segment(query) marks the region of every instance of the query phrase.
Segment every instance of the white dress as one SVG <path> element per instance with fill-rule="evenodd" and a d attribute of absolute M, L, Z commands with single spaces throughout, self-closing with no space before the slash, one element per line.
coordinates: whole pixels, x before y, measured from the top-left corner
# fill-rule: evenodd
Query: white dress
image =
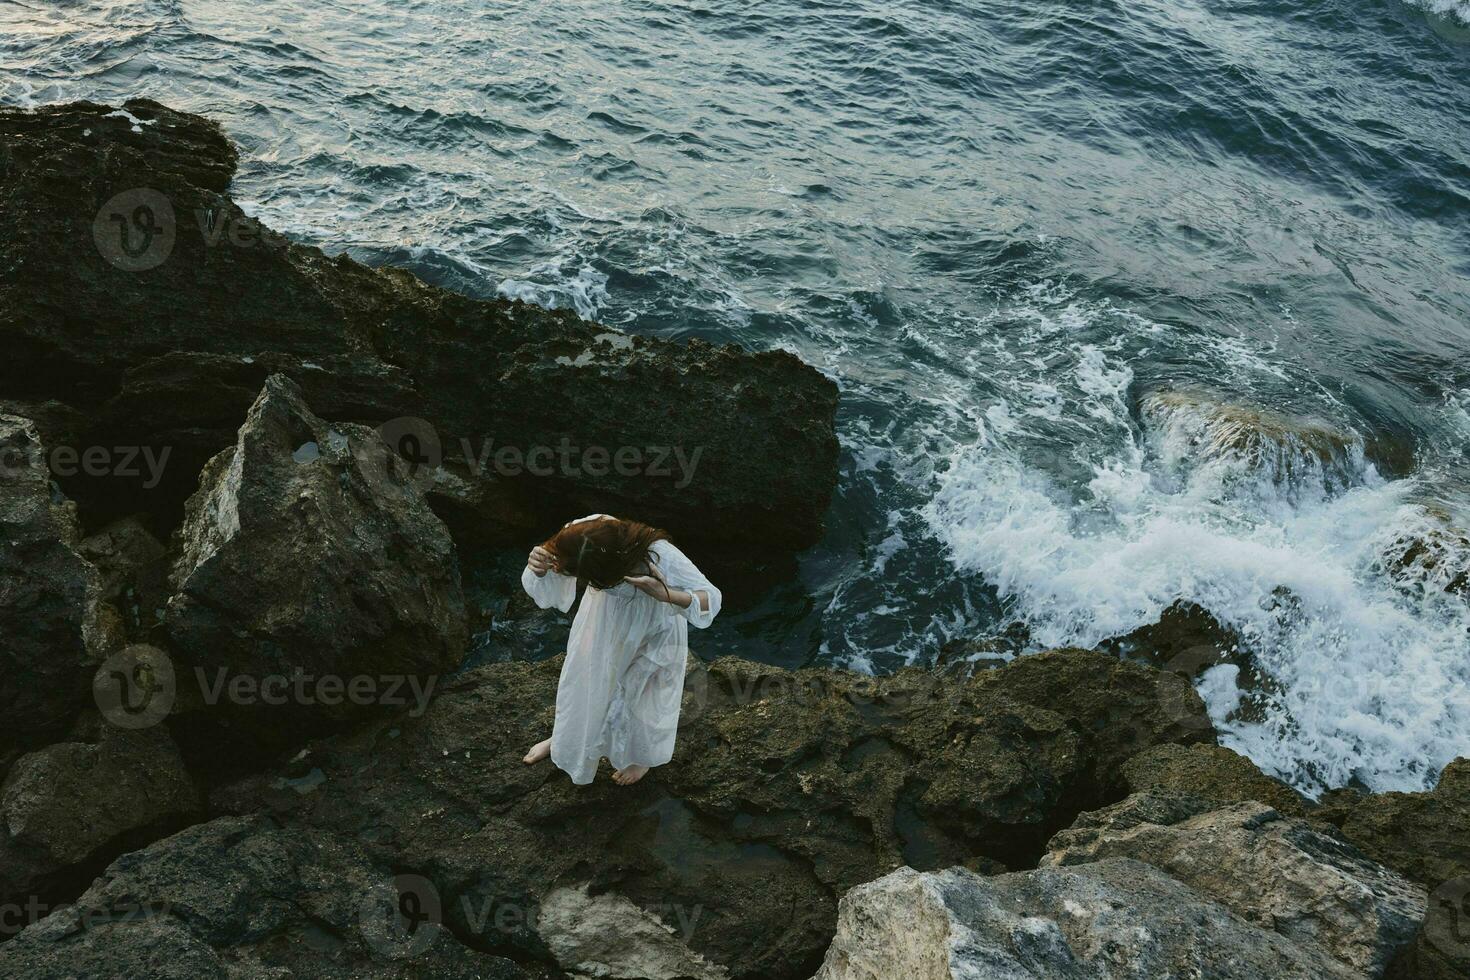
<path fill-rule="evenodd" d="M 550 758 L 578 784 L 591 783 L 603 756 L 618 770 L 630 765 L 659 766 L 672 759 L 684 684 L 688 626 L 708 627 L 721 608 L 721 593 L 678 548 L 667 541 L 657 541 L 649 549 L 658 557 L 657 569 L 671 587 L 689 592 L 693 598 L 687 608 L 657 600 L 626 582 L 606 591 L 587 586 L 573 623 L 558 687 Z M 551 571 L 539 578 L 528 566 L 523 572 L 522 585 L 539 607 L 569 611 L 576 598 L 576 578 Z M 593 514 L 571 524 L 606 516 Z"/>

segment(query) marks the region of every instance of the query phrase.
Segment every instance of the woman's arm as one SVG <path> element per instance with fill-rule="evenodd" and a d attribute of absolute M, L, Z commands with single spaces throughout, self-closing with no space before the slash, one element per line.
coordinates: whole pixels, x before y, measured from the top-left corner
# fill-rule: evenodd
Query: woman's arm
<path fill-rule="evenodd" d="M 540 609 L 556 608 L 563 612 L 569 611 L 576 598 L 576 579 L 556 571 L 554 558 L 544 549 L 538 546 L 531 551 L 522 574 L 522 586 Z"/>
<path fill-rule="evenodd" d="M 652 597 L 673 604 L 691 624 L 699 628 L 707 628 L 721 609 L 722 594 L 679 549 L 666 541 L 655 542 L 654 548 L 659 561 L 651 576 L 630 576 L 627 580 Z"/>

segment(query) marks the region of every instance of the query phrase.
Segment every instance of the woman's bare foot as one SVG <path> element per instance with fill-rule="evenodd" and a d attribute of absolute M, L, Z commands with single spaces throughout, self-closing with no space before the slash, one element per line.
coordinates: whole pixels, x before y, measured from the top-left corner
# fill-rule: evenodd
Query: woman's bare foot
<path fill-rule="evenodd" d="M 548 758 L 550 754 L 551 744 L 551 740 L 547 739 L 535 744 L 531 748 L 523 758 L 523 762 L 528 765 L 534 764 Z"/>
<path fill-rule="evenodd" d="M 639 765 L 630 765 L 615 771 L 612 777 L 613 781 L 620 785 L 632 785 L 642 778 L 648 772 L 648 767 Z"/>

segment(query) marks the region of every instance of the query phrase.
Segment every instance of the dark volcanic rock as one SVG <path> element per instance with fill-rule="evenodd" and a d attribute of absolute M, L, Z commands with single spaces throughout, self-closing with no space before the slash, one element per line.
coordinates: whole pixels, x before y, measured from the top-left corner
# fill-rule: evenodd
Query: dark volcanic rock
<path fill-rule="evenodd" d="M 531 980 L 552 974 L 464 946 L 432 923 L 423 924 L 428 948 L 415 951 L 413 935 L 391 925 L 394 869 L 374 862 L 356 842 L 319 831 L 281 828 L 265 817 L 220 819 L 193 827 L 142 850 L 120 857 L 74 904 L 47 917 L 0 948 L 0 975 L 25 978 L 142 977 L 176 980 L 305 977 L 344 978 L 481 978 L 485 980 Z"/>
<path fill-rule="evenodd" d="M 145 520 L 138 514 L 114 522 L 82 540 L 78 546 L 78 552 L 99 570 L 101 595 L 121 616 L 124 628 L 133 639 L 147 639 L 150 631 L 161 619 L 166 601 L 171 593 L 168 581 L 171 561 L 166 548 L 155 536 Z"/>
<path fill-rule="evenodd" d="M 18 746 L 42 744 L 66 729 L 87 700 L 91 673 L 117 639 L 100 604 L 100 582 L 97 570 L 77 552 L 79 533 L 74 504 L 54 492 L 47 462 L 47 450 L 31 420 L 0 414 L 0 639 L 0 753 Z"/>
<path fill-rule="evenodd" d="M 514 516 L 515 533 L 545 533 L 571 513 L 612 512 L 664 525 L 689 544 L 714 553 L 747 554 L 799 549 L 814 543 L 836 478 L 835 385 L 785 351 L 751 353 L 697 341 L 681 344 L 617 333 L 574 316 L 502 300 L 475 300 L 427 285 L 402 270 L 375 270 L 292 243 L 247 218 L 226 194 L 237 154 L 215 123 L 145 100 L 131 100 L 121 112 L 91 102 L 0 112 L 0 330 L 8 355 L 0 365 L 0 389 L 13 399 L 64 398 L 90 420 L 77 437 L 83 445 L 140 446 L 172 453 L 161 483 L 73 480 L 67 485 L 105 515 L 165 510 L 185 496 L 200 465 L 223 448 L 268 373 L 288 373 L 324 417 L 373 423 L 416 415 L 431 422 L 444 451 L 474 478 L 487 444 L 491 448 L 492 517 Z M 563 443 L 577 452 L 566 462 L 525 456 L 538 446 L 559 454 Z M 506 446 L 518 450 L 520 461 L 508 458 L 496 471 L 492 455 Z M 613 465 L 624 446 L 643 455 Z M 667 449 L 684 453 L 683 473 Z M 582 454 L 594 446 L 613 460 Z"/>
<path fill-rule="evenodd" d="M 1132 792 L 1156 789 L 1190 793 L 1207 799 L 1224 802 L 1260 801 L 1289 816 L 1304 816 L 1310 808 L 1308 801 L 1288 785 L 1264 774 L 1248 759 L 1227 748 L 1212 744 L 1200 743 L 1188 746 L 1173 744 L 1159 745 L 1139 753 L 1123 765 L 1123 776 Z"/>
<path fill-rule="evenodd" d="M 166 730 L 125 731 L 102 725 L 96 743 L 61 742 L 21 757 L 11 768 L 0 792 L 0 900 L 6 910 L 22 909 L 37 901 L 45 908 L 74 896 L 84 883 L 125 850 L 148 843 L 201 817 L 202 803 Z M 0 933 L 14 932 L 15 922 L 0 920 Z"/>
<path fill-rule="evenodd" d="M 305 704 L 288 695 L 284 704 L 270 704 L 264 693 L 248 706 L 225 697 L 232 718 L 261 740 L 301 732 L 346 719 L 365 706 L 345 696 L 353 679 L 436 675 L 457 667 L 467 642 L 466 615 L 454 545 L 409 474 L 408 468 L 371 429 L 351 424 L 330 425 L 311 412 L 294 383 L 279 374 L 268 379 L 241 427 L 236 445 L 209 462 L 187 506 L 165 619 L 167 634 L 181 657 L 185 684 L 198 677 L 201 692 L 242 675 L 258 686 L 268 677 L 303 675 L 314 688 L 320 678 L 335 677 L 342 683 L 335 697 Z"/>
<path fill-rule="evenodd" d="M 1161 742 L 1209 737 L 1203 710 L 1182 724 L 1159 703 L 1155 672 L 1091 652 L 1063 651 L 1029 657 L 962 682 L 913 669 L 880 680 L 828 669 L 789 672 L 731 659 L 691 667 L 675 760 L 627 789 L 605 779 L 580 789 L 547 764 L 529 768 L 519 761 L 527 745 L 549 729 L 559 661 L 483 666 L 451 682 L 423 717 L 382 721 L 314 744 L 284 771 L 243 780 L 212 795 L 214 809 L 243 814 L 264 808 L 281 821 L 360 840 L 379 861 L 417 870 L 436 883 L 455 933 L 471 944 L 549 962 L 576 943 L 539 914 L 553 890 L 562 909 L 570 888 L 629 902 L 687 933 L 691 950 L 743 977 L 809 977 L 831 936 L 840 893 L 907 863 L 932 868 L 960 862 L 993 869 L 1033 864 L 1047 838 L 1079 813 L 1121 797 L 1120 765 L 1129 755 Z"/>

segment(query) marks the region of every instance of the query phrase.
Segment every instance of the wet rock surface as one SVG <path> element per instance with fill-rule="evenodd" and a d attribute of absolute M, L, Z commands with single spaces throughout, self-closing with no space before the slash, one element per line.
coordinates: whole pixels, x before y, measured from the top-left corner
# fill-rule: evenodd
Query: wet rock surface
<path fill-rule="evenodd" d="M 1312 809 L 1310 802 L 1285 783 L 1264 774 L 1248 759 L 1232 750 L 1215 744 L 1198 743 L 1190 745 L 1163 744 L 1140 752 L 1124 765 L 1122 773 L 1130 791 L 1137 792 L 1154 789 L 1187 793 L 1219 802 L 1261 801 L 1287 816 L 1303 816 Z"/>
<path fill-rule="evenodd" d="M 0 391 L 14 399 L 61 399 L 83 414 L 82 445 L 143 446 L 172 453 L 159 483 L 74 480 L 72 489 L 106 517 L 179 505 L 204 462 L 227 445 L 267 375 L 284 372 L 301 385 L 310 404 L 326 418 L 375 424 L 412 415 L 430 422 L 442 452 L 496 485 L 491 511 L 518 515 L 518 534 L 544 533 L 571 513 L 601 511 L 640 516 L 704 550 L 735 555 L 753 547 L 797 550 L 815 542 L 836 477 L 835 384 L 784 351 L 753 353 L 694 340 L 686 344 L 621 334 L 574 316 L 503 300 L 475 300 L 431 286 L 398 269 L 375 270 L 289 241 L 247 217 L 227 195 L 238 154 L 217 124 L 148 100 L 132 100 L 120 109 L 84 102 L 25 110 L 0 108 L 0 265 L 0 332 L 9 354 L 0 368 Z M 398 447 L 430 462 L 440 453 L 417 441 Z M 520 466 L 498 466 L 494 454 L 507 446 L 519 451 Z M 578 453 L 568 465 L 559 458 L 563 442 Z M 624 447 L 640 451 L 639 462 L 615 456 Z"/>
<path fill-rule="evenodd" d="M 420 923 L 424 936 L 393 919 L 398 895 L 393 868 L 375 863 L 357 842 L 317 830 L 283 829 L 264 817 L 215 819 L 118 859 L 77 901 L 42 920 L 0 947 L 0 971 L 11 977 L 52 978 L 99 976 L 178 978 L 382 977 L 387 978 L 437 977 L 530 980 L 555 974 L 461 945 L 432 923 Z"/>
<path fill-rule="evenodd" d="M 1141 980 L 1164 977 L 1208 977 L 1212 980 L 1278 980 L 1289 977 L 1345 980 L 1362 976 L 1324 955 L 1250 923 L 1147 864 L 1125 858 L 1109 858 L 1095 863 L 984 877 L 958 867 L 925 875 L 906 868 L 853 890 L 844 897 L 835 938 L 816 980 L 876 980 L 902 977 L 925 980 L 980 977 L 1016 980 Z"/>
<path fill-rule="evenodd" d="M 1223 805 L 1191 795 L 1154 790 L 1131 796 L 1116 805 L 1082 815 L 1075 824 L 1052 839 L 1041 867 L 1065 867 L 1115 857 L 1132 858 L 1153 865 L 1206 898 L 1219 902 L 1246 920 L 1336 960 L 1362 975 L 1378 977 L 1413 939 L 1425 914 L 1425 889 L 1365 857 L 1357 848 L 1256 801 Z"/>
<path fill-rule="evenodd" d="M 1460 758 L 1446 766 L 1434 790 L 1428 792 L 1369 794 L 1346 791 L 1328 794 L 1313 817 L 1336 828 L 1367 855 L 1424 886 L 1429 892 L 1427 919 L 1413 948 L 1407 951 L 1395 977 L 1440 980 L 1470 976 L 1470 758 Z"/>

